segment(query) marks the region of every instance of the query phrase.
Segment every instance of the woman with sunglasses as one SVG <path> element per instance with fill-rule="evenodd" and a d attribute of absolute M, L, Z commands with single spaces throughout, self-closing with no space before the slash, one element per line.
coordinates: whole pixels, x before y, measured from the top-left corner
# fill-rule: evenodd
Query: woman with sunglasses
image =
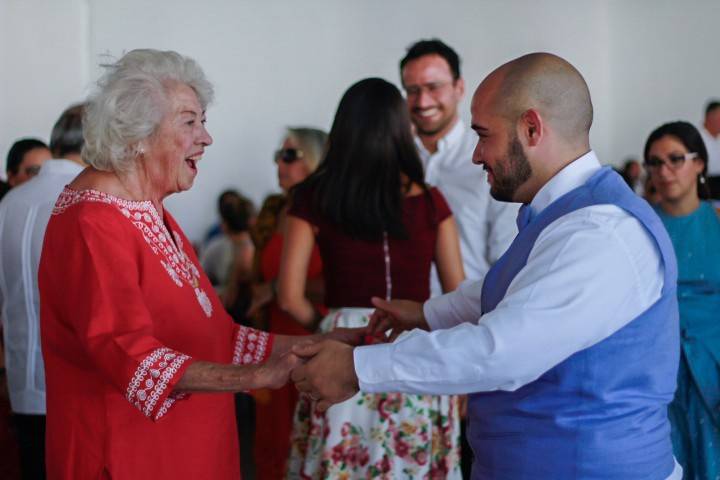
<path fill-rule="evenodd" d="M 372 78 L 363 80 L 350 87 L 340 102 L 329 138 L 327 154 L 317 171 L 294 190 L 287 223 L 287 234 L 279 278 L 279 302 L 300 324 L 319 325 L 322 332 L 346 326 L 365 327 L 372 310 L 371 297 L 404 298 L 422 301 L 429 297 L 431 263 L 435 261 L 444 290 L 453 290 L 464 279 L 457 229 L 448 205 L 440 192 L 424 183 L 422 165 L 413 140 L 407 106 L 397 88 L 384 80 Z M 319 414 L 311 398 L 301 397 L 296 411 L 288 478 L 459 478 L 459 430 L 456 398 L 425 395 L 385 394 L 360 394 Z M 316 244 L 320 247 L 326 286 L 325 304 L 333 310 L 324 319 L 305 296 L 305 278 L 312 252 Z"/>
<path fill-rule="evenodd" d="M 676 395 L 669 408 L 675 454 L 684 469 L 686 479 L 720 479 L 720 321 L 717 316 L 720 311 L 720 221 L 716 209 L 704 199 L 709 197 L 704 178 L 707 166 L 707 153 L 701 136 L 695 127 L 686 122 L 673 122 L 661 126 L 650 134 L 644 149 L 645 166 L 661 200 L 655 209 L 669 232 L 678 260 L 678 292 L 681 334 L 681 356 Z"/>
<path fill-rule="evenodd" d="M 302 181 L 318 167 L 323 155 L 328 134 L 318 129 L 299 127 L 288 128 L 281 147 L 274 155 L 281 194 L 269 196 L 264 202 L 252 231 L 253 240 L 256 246 L 252 291 L 252 304 L 248 312 L 248 317 L 253 317 L 255 325 L 268 331 L 290 335 L 306 335 L 313 332 L 311 326 L 299 323 L 286 313 L 279 309 L 276 300 L 276 280 L 279 269 L 283 245 L 287 211 L 287 193 L 293 186 Z M 256 407 L 256 428 L 254 440 L 254 454 L 256 478 L 271 479 L 283 478 L 289 450 L 293 415 L 299 393 L 291 383 L 277 390 L 266 389 L 254 392 Z M 322 267 L 319 252 L 316 248 L 311 254 L 307 276 L 308 287 L 318 301 L 322 296 Z"/>

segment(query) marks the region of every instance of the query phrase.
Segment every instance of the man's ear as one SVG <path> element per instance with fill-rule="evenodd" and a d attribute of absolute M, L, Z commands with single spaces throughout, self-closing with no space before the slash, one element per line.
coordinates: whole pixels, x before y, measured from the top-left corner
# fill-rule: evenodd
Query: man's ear
<path fill-rule="evenodd" d="M 463 97 L 465 93 L 465 84 L 464 79 L 461 77 L 455 81 L 455 86 L 454 86 L 458 93 L 459 98 Z"/>
<path fill-rule="evenodd" d="M 524 138 L 527 145 L 531 147 L 537 146 L 545 134 L 544 123 L 538 111 L 534 109 L 529 109 L 522 114 L 519 121 L 519 125 L 520 135 Z"/>

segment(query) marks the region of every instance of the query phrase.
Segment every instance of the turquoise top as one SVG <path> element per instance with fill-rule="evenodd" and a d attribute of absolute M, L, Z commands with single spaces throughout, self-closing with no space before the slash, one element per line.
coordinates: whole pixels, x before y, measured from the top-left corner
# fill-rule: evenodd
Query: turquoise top
<path fill-rule="evenodd" d="M 720 222 L 717 212 L 709 202 L 701 202 L 700 207 L 689 215 L 677 217 L 666 214 L 657 206 L 657 212 L 667 229 L 675 250 L 678 262 L 678 295 L 679 301 L 682 353 L 689 366 L 694 382 L 700 391 L 705 405 L 716 426 L 720 424 Z"/>

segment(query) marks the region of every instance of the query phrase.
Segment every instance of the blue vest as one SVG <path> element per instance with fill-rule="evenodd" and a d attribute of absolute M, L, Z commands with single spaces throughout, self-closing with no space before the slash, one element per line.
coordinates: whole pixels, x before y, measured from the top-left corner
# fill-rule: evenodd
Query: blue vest
<path fill-rule="evenodd" d="M 678 308 L 676 294 L 677 265 L 673 248 L 664 226 L 648 204 L 631 192 L 619 175 L 607 167 L 597 172 L 583 185 L 567 193 L 548 206 L 521 230 L 507 251 L 487 274 L 483 285 L 481 305 L 483 314 L 492 311 L 503 298 L 512 280 L 525 265 L 536 240 L 543 229 L 555 220 L 573 211 L 592 205 L 611 204 L 618 206 L 637 219 L 655 240 L 664 263 L 665 275 L 660 299 L 642 314 L 608 338 L 571 356 L 532 382 L 516 390 L 474 394 L 470 396 L 468 439 L 475 454 L 472 478 L 499 480 L 544 479 L 663 480 L 672 473 L 674 466 L 667 407 L 674 395 L 679 357 Z"/>

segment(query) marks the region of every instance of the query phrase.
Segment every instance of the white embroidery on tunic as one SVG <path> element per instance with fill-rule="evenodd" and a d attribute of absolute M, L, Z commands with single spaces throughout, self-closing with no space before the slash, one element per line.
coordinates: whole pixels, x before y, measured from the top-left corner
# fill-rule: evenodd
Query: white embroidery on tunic
<path fill-rule="evenodd" d="M 124 216 L 130 220 L 140 232 L 146 242 L 154 254 L 161 256 L 160 263 L 173 281 L 178 287 L 182 287 L 184 281 L 191 287 L 202 310 L 209 319 L 212 315 L 213 310 L 211 301 L 199 284 L 200 272 L 185 251 L 181 236 L 176 232 L 172 231 L 172 237 L 151 201 L 132 201 L 118 198 L 100 191 L 92 190 L 77 191 L 66 187 L 60 195 L 53 210 L 53 215 L 61 214 L 70 206 L 84 201 L 110 204 L 116 206 Z"/>
<path fill-rule="evenodd" d="M 163 416 L 177 399 L 184 398 L 185 394 L 171 395 L 166 398 L 153 417 L 154 409 L 170 381 L 177 373 L 180 368 L 190 357 L 184 354 L 163 347 L 155 350 L 145 357 L 137 369 L 127 388 L 126 395 L 127 400 L 145 415 L 156 420 Z"/>
<path fill-rule="evenodd" d="M 270 334 L 246 327 L 240 327 L 236 339 L 232 363 L 238 365 L 255 364 L 260 363 L 265 356 L 269 341 Z"/>

